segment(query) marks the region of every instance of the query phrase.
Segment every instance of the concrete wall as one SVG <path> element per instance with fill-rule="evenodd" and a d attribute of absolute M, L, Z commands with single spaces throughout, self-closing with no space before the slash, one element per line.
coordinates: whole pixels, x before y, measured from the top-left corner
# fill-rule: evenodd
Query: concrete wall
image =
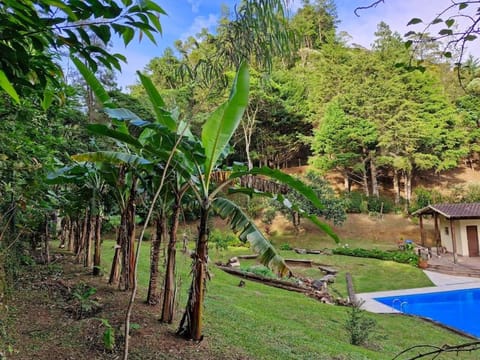
<path fill-rule="evenodd" d="M 457 254 L 464 256 L 469 256 L 468 247 L 468 243 L 466 229 L 467 226 L 477 226 L 477 231 L 480 231 L 480 219 L 467 219 L 463 220 L 454 220 L 453 224 L 455 233 L 456 241 Z M 441 238 L 442 247 L 444 245 L 448 252 L 453 252 L 453 247 L 450 226 L 450 221 L 442 216 L 439 216 L 439 227 Z M 477 235 L 480 241 L 480 234 Z"/>

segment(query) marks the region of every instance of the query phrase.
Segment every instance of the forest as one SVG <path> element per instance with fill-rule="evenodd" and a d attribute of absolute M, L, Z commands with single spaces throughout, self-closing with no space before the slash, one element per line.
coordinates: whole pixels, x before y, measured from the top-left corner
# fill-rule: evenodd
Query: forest
<path fill-rule="evenodd" d="M 139 286 L 137 276 L 142 242 L 149 241 L 149 276 L 145 302 L 160 309 L 160 322 L 170 324 L 174 321 L 177 301 L 177 255 L 183 223 L 199 221 L 191 243 L 191 281 L 177 333 L 190 340 L 202 341 L 205 293 L 209 276 L 209 241 L 222 248 L 212 223 L 218 217 L 225 219 L 234 235 L 259 255 L 262 263 L 283 277 L 292 272 L 268 238 L 269 228 L 278 211 L 284 214 L 300 232 L 300 219 L 308 220 L 327 235 L 333 245 L 340 240 L 325 220 L 341 225 L 348 213 L 411 212 L 434 201 L 480 201 L 480 185 L 439 191 L 416 186 L 419 175 L 433 177 L 462 165 L 478 171 L 480 167 L 480 60 L 462 50 L 445 49 L 444 37 L 459 31 L 454 17 L 433 20 L 443 26 L 439 34 L 424 32 L 397 33 L 385 22 L 378 23 L 371 49 L 349 44 L 349 34 L 338 31 L 339 21 L 334 0 L 304 1 L 296 13 L 287 17 L 283 0 L 244 1 L 233 12 L 225 6 L 215 32 L 204 29 L 197 36 L 177 41 L 138 72 L 138 81 L 122 91 L 117 83 L 125 56 L 111 51 L 111 42 L 116 35 L 127 45 L 137 36 L 155 42 L 154 34 L 161 33 L 164 10 L 155 1 L 57 0 L 16 1 L 0 0 L 0 310 L 5 304 L 23 267 L 35 262 L 50 264 L 53 243 L 66 250 L 94 276 L 104 276 L 109 285 L 130 300 L 125 315 L 123 355 L 128 358 L 130 321 Z M 106 266 L 101 243 L 106 234 L 115 234 L 112 260 Z M 455 4 L 461 12 L 473 11 L 474 0 Z M 281 169 L 308 167 L 308 174 L 301 177 Z M 342 177 L 341 185 L 329 183 L 324 176 L 334 173 Z M 469 29 L 462 31 L 464 44 L 477 39 Z M 412 18 L 412 25 L 422 21 Z"/>

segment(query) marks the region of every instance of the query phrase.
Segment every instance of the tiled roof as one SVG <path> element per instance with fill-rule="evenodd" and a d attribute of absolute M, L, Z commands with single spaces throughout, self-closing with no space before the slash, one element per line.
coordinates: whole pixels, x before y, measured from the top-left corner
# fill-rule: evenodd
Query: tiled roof
<path fill-rule="evenodd" d="M 448 218 L 480 218 L 480 202 L 475 203 L 467 203 L 445 204 L 440 204 L 430 205 L 426 207 L 415 212 L 413 215 L 428 214 L 432 214 L 434 211 Z"/>

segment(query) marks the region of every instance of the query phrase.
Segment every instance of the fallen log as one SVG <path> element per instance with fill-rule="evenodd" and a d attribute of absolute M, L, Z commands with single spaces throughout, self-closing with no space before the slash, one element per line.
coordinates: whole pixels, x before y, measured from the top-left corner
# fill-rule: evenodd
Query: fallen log
<path fill-rule="evenodd" d="M 285 263 L 289 264 L 287 265 L 292 265 L 308 267 L 312 267 L 312 260 L 304 259 L 284 259 Z"/>
<path fill-rule="evenodd" d="M 328 275 L 336 275 L 338 272 L 338 270 L 330 267 L 328 266 L 323 265 L 319 264 L 321 265 L 317 265 L 320 270 Z"/>
<path fill-rule="evenodd" d="M 230 267 L 222 266 L 217 265 L 220 269 L 230 274 L 234 275 L 250 280 L 263 283 L 264 284 L 280 288 L 287 290 L 292 291 L 303 293 L 309 293 L 313 290 L 307 287 L 298 285 L 294 283 L 283 280 L 279 280 L 277 279 L 264 277 L 256 274 L 244 272 Z"/>
<path fill-rule="evenodd" d="M 257 254 L 249 254 L 245 255 L 238 255 L 237 258 L 240 259 L 254 259 L 258 258 L 259 255 Z"/>

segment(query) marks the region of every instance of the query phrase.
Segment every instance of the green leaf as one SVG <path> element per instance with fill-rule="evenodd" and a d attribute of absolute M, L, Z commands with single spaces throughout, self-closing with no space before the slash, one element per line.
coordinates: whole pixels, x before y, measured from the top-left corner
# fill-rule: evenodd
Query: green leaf
<path fill-rule="evenodd" d="M 161 124 L 167 127 L 169 130 L 174 131 L 177 129 L 177 125 L 175 121 L 172 117 L 170 113 L 164 109 L 166 105 L 150 78 L 146 76 L 139 72 L 137 72 L 140 78 L 142 84 L 147 93 L 147 94 L 156 114 L 157 121 Z"/>
<path fill-rule="evenodd" d="M 262 175 L 278 181 L 297 191 L 307 199 L 312 202 L 313 205 L 319 209 L 323 209 L 324 207 L 314 191 L 308 186 L 301 181 L 281 171 L 276 169 L 272 169 L 268 167 L 262 167 L 260 168 L 254 168 L 249 171 L 243 171 L 235 172 L 230 175 L 230 178 L 236 178 L 247 175 Z"/>
<path fill-rule="evenodd" d="M 462 2 L 464 3 L 460 3 L 459 6 L 459 10 L 462 10 L 466 8 L 469 4 L 466 2 Z"/>
<path fill-rule="evenodd" d="M 454 32 L 450 29 L 443 29 L 439 31 L 439 34 L 442 35 L 452 35 L 453 33 Z"/>
<path fill-rule="evenodd" d="M 113 103 L 111 103 L 110 98 L 102 85 L 98 79 L 96 78 L 94 73 L 83 63 L 79 59 L 72 56 L 71 58 L 73 62 L 85 80 L 96 96 L 99 101 L 106 107 L 115 107 Z"/>
<path fill-rule="evenodd" d="M 412 18 L 407 24 L 407 26 L 412 25 L 418 24 L 423 22 L 423 20 L 419 18 Z"/>
<path fill-rule="evenodd" d="M 443 55 L 443 56 L 447 58 L 451 58 L 452 57 L 452 53 L 447 51 L 448 52 L 444 52 Z"/>
<path fill-rule="evenodd" d="M 41 106 L 44 111 L 47 111 L 51 104 L 52 104 L 54 97 L 54 93 L 51 87 L 50 86 L 49 82 L 47 82 L 47 85 L 44 90 L 43 98 L 41 102 Z"/>
<path fill-rule="evenodd" d="M 216 198 L 212 203 L 212 207 L 217 214 L 224 219 L 228 219 L 231 228 L 242 242 L 249 242 L 253 250 L 260 255 L 260 259 L 261 263 L 274 269 L 283 277 L 291 272 L 282 257 L 280 257 L 273 246 L 257 227 L 253 221 L 244 213 L 240 207 L 228 199 L 222 198 Z"/>
<path fill-rule="evenodd" d="M 123 132 L 117 131 L 103 124 L 87 124 L 87 129 L 91 132 L 98 135 L 106 136 L 113 139 L 118 140 L 127 144 L 134 146 L 138 148 L 142 148 L 142 144 L 136 139 L 132 136 Z"/>
<path fill-rule="evenodd" d="M 0 87 L 18 104 L 20 104 L 20 99 L 18 94 L 11 83 L 10 82 L 4 72 L 0 69 Z"/>
<path fill-rule="evenodd" d="M 436 24 L 443 22 L 444 21 L 440 18 L 438 17 L 434 19 L 431 24 L 433 25 Z"/>
<path fill-rule="evenodd" d="M 244 63 L 242 63 L 236 75 L 229 100 L 214 111 L 204 125 L 202 130 L 201 139 L 205 152 L 206 159 L 205 162 L 205 175 L 208 190 L 208 185 L 211 172 L 223 151 L 228 144 L 232 136 L 236 130 L 240 122 L 248 103 L 249 81 L 249 75 L 248 66 Z"/>
<path fill-rule="evenodd" d="M 150 161 L 142 157 L 136 155 L 125 153 L 110 151 L 101 151 L 97 152 L 93 152 L 73 155 L 72 159 L 79 162 L 103 162 L 111 164 L 125 164 L 135 166 L 149 165 L 152 163 Z"/>
<path fill-rule="evenodd" d="M 453 19 L 449 19 L 445 21 L 445 23 L 449 28 L 452 27 L 455 22 L 455 20 Z"/>
<path fill-rule="evenodd" d="M 468 34 L 470 35 L 465 36 L 464 40 L 467 41 L 472 41 L 478 38 L 477 37 L 477 36 L 472 34 Z"/>

